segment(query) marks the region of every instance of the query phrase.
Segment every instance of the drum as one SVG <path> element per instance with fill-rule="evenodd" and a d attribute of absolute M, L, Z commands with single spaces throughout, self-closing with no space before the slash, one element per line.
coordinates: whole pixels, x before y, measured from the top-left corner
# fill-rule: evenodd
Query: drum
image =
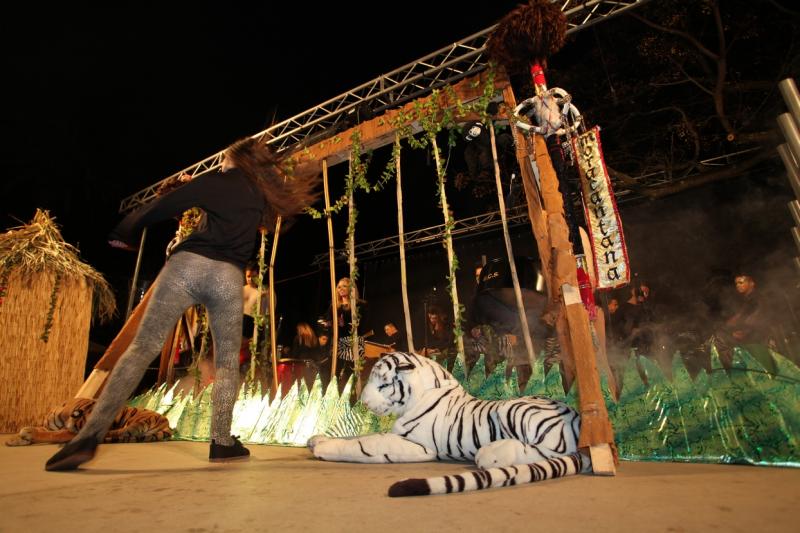
<path fill-rule="evenodd" d="M 314 362 L 301 359 L 285 358 L 280 358 L 277 364 L 277 371 L 278 381 L 284 393 L 288 391 L 293 384 L 303 378 L 306 367 Z"/>

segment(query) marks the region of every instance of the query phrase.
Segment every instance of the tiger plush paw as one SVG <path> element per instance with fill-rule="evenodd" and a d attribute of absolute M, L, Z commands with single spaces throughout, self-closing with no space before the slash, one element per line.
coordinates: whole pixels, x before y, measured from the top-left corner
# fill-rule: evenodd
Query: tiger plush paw
<path fill-rule="evenodd" d="M 18 434 L 6 441 L 6 446 L 22 446 L 31 445 L 33 442 L 33 437 L 35 428 L 31 427 L 25 427 L 20 430 Z"/>
<path fill-rule="evenodd" d="M 309 438 L 307 442 L 307 446 L 313 454 L 315 447 L 319 444 L 329 440 L 331 438 L 324 435 L 318 435 L 313 436 Z"/>
<path fill-rule="evenodd" d="M 515 439 L 504 439 L 486 444 L 479 449 L 475 457 L 475 462 L 479 468 L 484 469 L 510 466 L 516 464 L 523 464 L 529 462 L 525 457 L 526 446 L 520 441 Z"/>

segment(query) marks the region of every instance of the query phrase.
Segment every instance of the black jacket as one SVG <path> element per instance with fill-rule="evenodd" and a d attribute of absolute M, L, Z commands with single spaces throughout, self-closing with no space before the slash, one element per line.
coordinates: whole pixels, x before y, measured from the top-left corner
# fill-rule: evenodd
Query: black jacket
<path fill-rule="evenodd" d="M 162 221 L 179 216 L 185 211 L 194 207 L 202 208 L 205 214 L 199 226 L 183 241 L 176 246 L 173 252 L 184 251 L 192 252 L 214 260 L 229 262 L 243 268 L 254 252 L 257 241 L 256 237 L 266 203 L 264 197 L 253 183 L 238 169 L 232 168 L 225 172 L 212 172 L 199 176 L 194 179 L 126 216 L 109 236 L 109 240 L 118 240 L 134 245 L 143 228 Z"/>

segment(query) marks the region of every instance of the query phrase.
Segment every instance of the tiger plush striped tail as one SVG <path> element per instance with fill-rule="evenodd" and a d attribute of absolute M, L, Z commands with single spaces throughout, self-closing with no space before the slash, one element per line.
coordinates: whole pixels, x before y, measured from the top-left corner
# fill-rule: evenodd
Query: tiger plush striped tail
<path fill-rule="evenodd" d="M 527 464 L 473 471 L 460 474 L 422 479 L 407 479 L 394 483 L 389 489 L 389 497 L 429 495 L 471 491 L 503 486 L 509 486 L 530 483 L 577 474 L 583 470 L 584 460 L 580 452 L 576 453 Z"/>

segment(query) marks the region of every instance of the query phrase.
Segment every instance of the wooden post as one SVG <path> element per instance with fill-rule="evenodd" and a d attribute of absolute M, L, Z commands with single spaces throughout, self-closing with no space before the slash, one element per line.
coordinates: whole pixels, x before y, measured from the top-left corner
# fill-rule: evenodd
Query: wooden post
<path fill-rule="evenodd" d="M 497 192 L 499 209 L 501 218 L 504 240 L 508 258 L 519 319 L 530 364 L 532 369 L 535 362 L 535 354 L 531 338 L 517 272 L 515 262 L 507 221 L 505 200 L 504 200 L 499 167 L 494 126 L 491 120 L 488 126 L 489 130 Z"/>
<path fill-rule="evenodd" d="M 331 345 L 331 376 L 336 377 L 338 350 L 338 306 L 336 290 L 335 257 L 335 252 L 332 221 L 332 214 L 330 211 L 330 201 L 328 181 L 328 170 L 327 159 L 323 159 L 322 163 L 325 211 L 328 235 L 329 265 L 331 288 L 331 309 L 332 335 L 330 339 Z"/>
<path fill-rule="evenodd" d="M 565 312 L 569 326 L 569 331 L 575 358 L 577 373 L 578 395 L 581 417 L 581 432 L 578 444 L 580 448 L 587 448 L 592 461 L 593 473 L 603 475 L 615 475 L 615 463 L 614 454 L 611 448 L 614 444 L 614 437 L 601 389 L 598 370 L 595 361 L 593 345 L 589 327 L 588 316 L 581 300 L 577 286 L 565 283 L 562 288 Z"/>
<path fill-rule="evenodd" d="M 351 355 L 353 359 L 354 370 L 356 385 L 356 395 L 359 396 L 362 389 L 362 365 L 361 356 L 359 348 L 359 333 L 358 331 L 360 320 L 358 313 L 358 306 L 355 289 L 356 283 L 355 228 L 355 201 L 354 197 L 355 183 L 352 175 L 353 171 L 352 164 L 352 152 L 349 162 L 348 189 L 348 236 L 347 240 L 350 283 L 349 297 L 351 314 L 351 329 L 350 333 L 351 341 Z"/>
<path fill-rule="evenodd" d="M 134 272 L 131 282 L 131 285 L 129 293 L 125 316 L 126 321 L 128 320 L 131 314 L 133 306 L 133 302 L 136 291 L 136 287 L 138 280 L 143 254 L 143 250 L 147 233 L 147 229 L 146 227 L 142 229 Z"/>
<path fill-rule="evenodd" d="M 396 191 L 398 215 L 398 243 L 400 258 L 401 290 L 406 331 L 408 352 L 415 352 L 411 323 L 410 307 L 407 290 L 407 282 L 404 229 L 402 188 L 400 155 L 401 147 L 399 134 L 396 134 L 394 149 L 396 172 Z"/>
<path fill-rule="evenodd" d="M 558 181 L 543 138 L 540 134 L 528 139 L 514 127 L 515 119 L 509 116 L 515 140 L 530 216 L 541 258 L 550 297 L 550 303 L 560 343 L 567 388 L 577 378 L 579 405 L 582 423 L 579 445 L 591 455 L 594 474 L 615 475 L 615 453 L 613 433 L 600 386 L 587 314 L 579 296 L 575 262 L 564 216 L 562 195 L 558 189 Z M 510 86 L 504 89 L 504 102 L 512 109 L 517 105 Z"/>
<path fill-rule="evenodd" d="M 445 241 L 449 270 L 450 291 L 454 314 L 454 320 L 458 321 L 460 314 L 460 305 L 457 292 L 456 281 L 456 275 L 454 267 L 455 258 L 452 239 L 451 222 L 452 215 L 450 214 L 444 184 L 443 168 L 435 136 L 431 136 L 432 147 L 434 154 L 439 188 L 440 198 L 445 224 Z M 457 355 L 461 360 L 463 367 L 466 368 L 466 363 L 463 339 L 463 332 L 456 335 L 456 340 Z"/>
<path fill-rule="evenodd" d="M 261 299 L 263 288 L 263 272 L 266 237 L 266 228 L 259 228 L 260 235 L 259 260 L 259 280 L 257 290 L 255 308 L 253 311 L 254 317 L 261 317 L 262 315 L 262 306 Z M 256 354 L 258 353 L 259 333 L 259 320 L 256 318 L 253 324 L 253 333 L 251 339 L 250 351 L 251 363 L 249 372 L 251 383 L 255 381 Z M 275 363 L 272 367 L 273 375 L 277 373 Z M 273 389 L 275 394 L 277 394 L 277 389 Z"/>
<path fill-rule="evenodd" d="M 275 320 L 275 298 L 274 275 L 274 267 L 282 219 L 279 215 L 276 222 L 269 265 L 269 308 L 270 330 L 271 352 L 271 357 L 273 372 L 273 383 L 276 393 L 278 386 L 277 357 L 277 336 Z M 260 294 L 259 296 L 259 306 L 260 304 Z"/>

